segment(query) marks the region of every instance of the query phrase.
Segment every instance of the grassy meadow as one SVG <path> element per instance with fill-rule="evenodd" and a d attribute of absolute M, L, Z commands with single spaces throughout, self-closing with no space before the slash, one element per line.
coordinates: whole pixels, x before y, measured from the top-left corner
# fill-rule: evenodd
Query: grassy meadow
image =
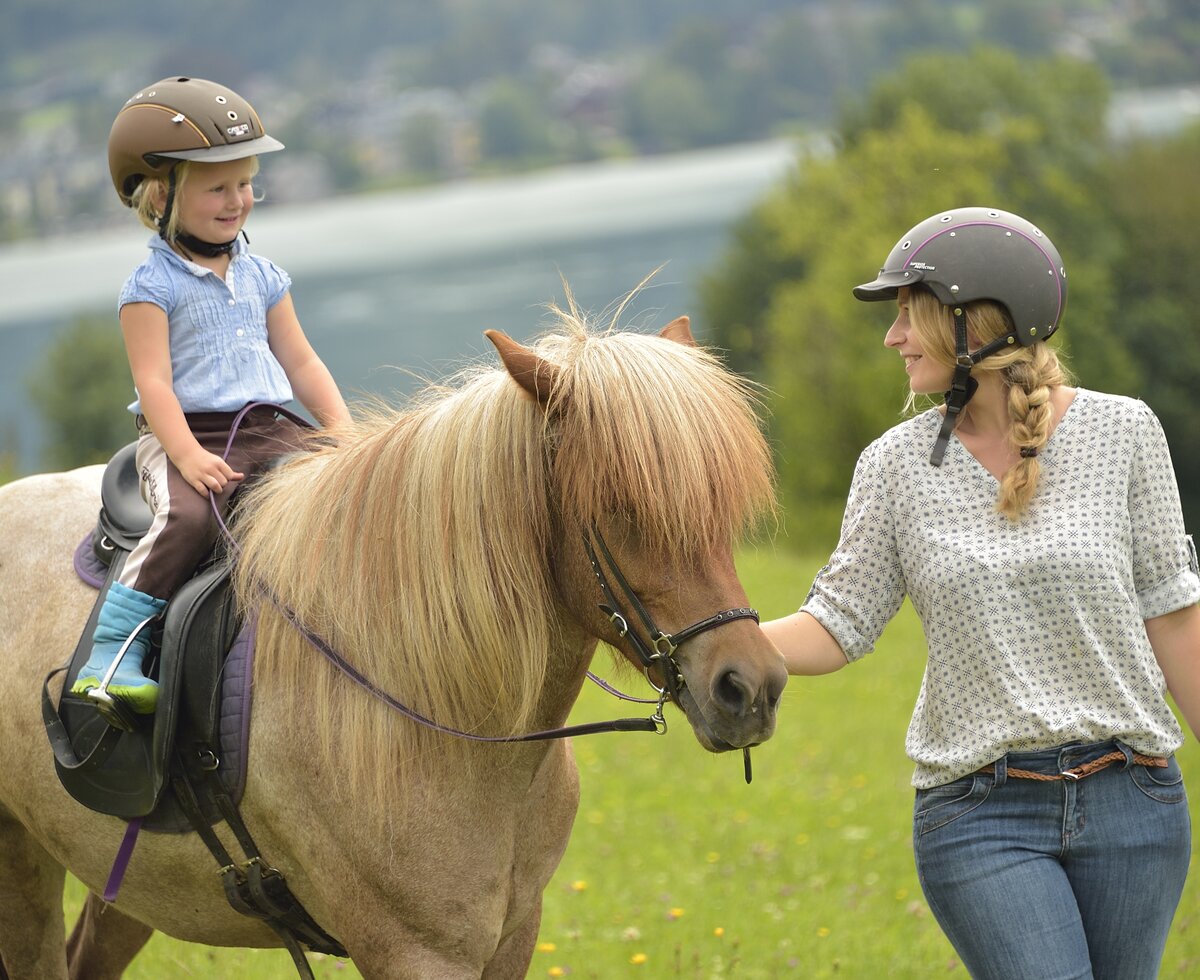
<path fill-rule="evenodd" d="M 967 976 L 926 908 L 914 870 L 910 843 L 912 794 L 902 741 L 923 666 L 923 637 L 907 603 L 871 658 L 829 677 L 791 680 L 784 698 L 777 736 L 753 753 L 754 782 L 745 785 L 740 754 L 715 757 L 700 749 L 678 711 L 668 714 L 671 730 L 664 738 L 645 734 L 606 734 L 574 740 L 581 775 L 581 803 L 571 844 L 546 893 L 541 932 L 528 977 L 620 978 L 914 978 Z M 155 936 L 125 974 L 134 980 L 159 980 L 162 976 L 267 980 L 296 976 L 283 951 L 213 950 Z M 744 552 L 738 564 L 749 596 L 767 619 L 793 610 L 804 596 L 818 564 L 764 549 Z M 1200 969 L 1200 875 L 1192 874 L 1168 946 L 1163 977 L 1195 976 Z M 587 684 L 573 721 L 623 716 L 633 710 Z M 1200 800 L 1200 749 L 1191 740 L 1179 754 L 1195 800 Z M 358 977 L 352 965 L 331 958 L 310 957 L 317 977 Z M 68 896 L 68 907 L 77 908 L 83 893 L 77 884 Z"/>

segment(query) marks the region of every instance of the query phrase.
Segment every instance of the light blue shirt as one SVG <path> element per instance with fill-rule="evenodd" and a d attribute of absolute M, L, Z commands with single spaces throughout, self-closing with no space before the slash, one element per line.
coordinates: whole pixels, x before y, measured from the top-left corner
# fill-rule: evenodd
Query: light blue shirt
<path fill-rule="evenodd" d="M 184 412 L 234 412 L 249 402 L 260 401 L 281 404 L 293 399 L 292 389 L 284 371 L 268 345 L 266 313 L 286 295 L 292 283 L 287 273 L 266 259 L 250 253 L 241 239 L 236 242 L 225 278 L 174 253 L 157 235 L 149 241 L 149 254 L 124 283 L 118 302 L 118 311 L 128 303 L 149 302 L 167 313 L 173 388 Z M 140 397 L 128 406 L 133 414 L 141 413 Z"/>

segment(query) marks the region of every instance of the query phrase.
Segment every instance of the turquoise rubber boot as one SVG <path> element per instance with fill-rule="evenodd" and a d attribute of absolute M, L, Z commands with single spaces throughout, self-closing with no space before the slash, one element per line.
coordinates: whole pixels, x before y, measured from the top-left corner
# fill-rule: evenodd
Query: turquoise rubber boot
<path fill-rule="evenodd" d="M 156 709 L 158 697 L 158 683 L 143 674 L 143 661 L 152 641 L 148 622 L 131 641 L 130 636 L 143 622 L 160 614 L 167 602 L 114 582 L 106 595 L 98 617 L 90 656 L 71 688 L 72 693 L 81 695 L 99 686 L 123 645 L 130 639 L 128 647 L 107 687 L 108 693 L 126 704 L 137 714 L 152 714 Z"/>

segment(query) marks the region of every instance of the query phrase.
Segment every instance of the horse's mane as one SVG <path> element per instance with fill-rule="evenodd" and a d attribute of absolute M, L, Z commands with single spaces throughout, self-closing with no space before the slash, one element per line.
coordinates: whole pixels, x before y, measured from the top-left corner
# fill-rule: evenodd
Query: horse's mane
<path fill-rule="evenodd" d="M 420 393 L 404 411 L 372 405 L 313 452 L 290 459 L 264 479 L 241 508 L 235 531 L 241 547 L 234 578 L 243 608 L 260 610 L 256 684 L 316 715 L 312 727 L 337 741 L 338 763 L 356 783 L 401 770 L 419 759 L 464 751 L 460 740 L 435 734 L 386 710 L 335 672 L 263 598 L 265 589 L 379 687 L 437 722 L 484 734 L 512 734 L 534 725 L 544 680 L 562 646 L 561 615 L 547 563 L 557 528 L 586 525 L 616 512 L 634 521 L 644 545 L 679 562 L 701 561 L 774 507 L 772 466 L 749 387 L 704 350 L 654 336 L 610 329 L 593 330 L 574 308 L 555 311 L 559 326 L 532 346 L 561 371 L 548 411 L 538 404 L 501 368 L 477 366 Z"/>

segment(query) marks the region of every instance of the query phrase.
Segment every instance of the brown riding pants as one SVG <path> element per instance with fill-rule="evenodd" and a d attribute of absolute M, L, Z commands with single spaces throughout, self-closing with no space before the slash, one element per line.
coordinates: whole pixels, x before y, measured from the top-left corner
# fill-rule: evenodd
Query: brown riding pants
<path fill-rule="evenodd" d="M 219 530 L 209 497 L 198 493 L 182 476 L 142 417 L 138 416 L 139 438 L 135 456 L 143 495 L 154 516 L 149 530 L 130 554 L 118 579 L 122 585 L 160 599 L 169 599 L 193 574 L 196 568 L 213 547 Z M 240 424 L 226 459 L 233 470 L 249 478 L 274 458 L 302 447 L 305 430 L 289 419 L 276 416 L 272 408 L 264 407 L 249 411 Z M 199 444 L 216 455 L 224 455 L 236 413 L 188 413 L 186 419 Z M 215 498 L 222 517 L 228 512 L 230 498 L 240 481 L 231 481 Z"/>

